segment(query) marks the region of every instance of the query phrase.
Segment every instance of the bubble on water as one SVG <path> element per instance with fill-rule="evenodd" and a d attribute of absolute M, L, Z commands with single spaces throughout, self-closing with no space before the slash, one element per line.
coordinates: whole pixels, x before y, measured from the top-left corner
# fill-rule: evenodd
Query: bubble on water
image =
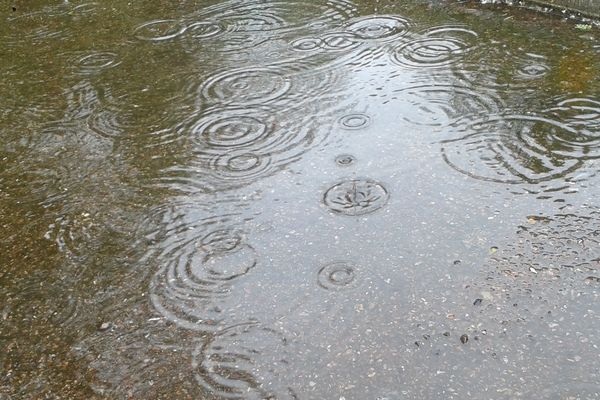
<path fill-rule="evenodd" d="M 353 33 L 359 38 L 363 40 L 396 40 L 408 33 L 410 26 L 409 20 L 397 15 L 379 15 L 373 16 L 360 17 L 350 21 L 345 26 L 346 31 Z"/>
<path fill-rule="evenodd" d="M 351 262 L 345 261 L 337 261 L 335 262 L 329 263 L 320 268 L 318 272 L 318 284 L 323 288 L 329 290 L 337 290 L 355 287 L 358 283 L 359 279 L 359 269 L 357 265 Z"/>
<path fill-rule="evenodd" d="M 336 213 L 353 216 L 357 216 L 371 213 L 376 211 L 386 205 L 390 196 L 384 186 L 377 182 L 364 179 L 354 180 L 344 181 L 333 186 L 325 192 L 323 200 L 328 209 Z"/>

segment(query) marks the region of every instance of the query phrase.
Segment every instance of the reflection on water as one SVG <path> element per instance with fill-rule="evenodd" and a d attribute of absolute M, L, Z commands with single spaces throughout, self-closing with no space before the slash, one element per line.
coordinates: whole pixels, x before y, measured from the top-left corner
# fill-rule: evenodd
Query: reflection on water
<path fill-rule="evenodd" d="M 35 0 L 2 11 L 0 29 L 0 249 L 2 253 L 0 303 L 0 398 L 326 399 L 518 398 L 579 396 L 598 399 L 598 322 L 595 311 L 600 279 L 598 245 L 600 215 L 596 206 L 600 142 L 599 64 L 596 30 L 583 34 L 560 19 L 502 7 L 420 1 L 300 0 L 167 2 L 54 2 Z"/>

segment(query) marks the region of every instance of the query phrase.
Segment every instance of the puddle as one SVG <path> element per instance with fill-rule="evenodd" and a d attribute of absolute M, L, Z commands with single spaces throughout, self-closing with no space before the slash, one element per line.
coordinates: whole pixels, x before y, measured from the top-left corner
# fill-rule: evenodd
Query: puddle
<path fill-rule="evenodd" d="M 0 399 L 62 398 L 77 399 L 433 399 L 600 398 L 598 297 L 600 293 L 600 212 L 597 205 L 600 158 L 600 57 L 597 28 L 545 14 L 493 4 L 419 1 L 301 0 L 200 1 L 170 5 L 163 2 L 56 3 L 38 0 L 9 7 L 0 14 L 0 119 L 0 345 Z"/>

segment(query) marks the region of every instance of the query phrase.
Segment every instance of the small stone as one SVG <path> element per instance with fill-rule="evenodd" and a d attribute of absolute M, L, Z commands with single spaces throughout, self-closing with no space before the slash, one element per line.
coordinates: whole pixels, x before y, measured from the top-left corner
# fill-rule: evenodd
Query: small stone
<path fill-rule="evenodd" d="M 482 304 L 483 300 L 484 299 L 479 298 L 475 300 L 473 304 L 475 306 L 480 306 Z"/>
<path fill-rule="evenodd" d="M 443 333 L 443 336 L 449 337 L 450 336 L 450 332 L 447 331 Z"/>
<path fill-rule="evenodd" d="M 106 331 L 111 328 L 112 325 L 108 322 L 105 322 L 101 324 L 99 328 L 99 331 Z"/>
<path fill-rule="evenodd" d="M 493 254 L 497 252 L 498 251 L 498 247 L 494 246 L 492 246 L 489 251 L 491 255 L 492 254 Z"/>
<path fill-rule="evenodd" d="M 467 343 L 469 339 L 467 334 L 463 334 L 460 338 L 461 343 L 463 344 Z"/>
<path fill-rule="evenodd" d="M 591 276 L 587 276 L 589 277 L 585 278 L 584 282 L 587 284 L 600 283 L 600 279 L 599 277 Z"/>
<path fill-rule="evenodd" d="M 461 264 L 461 260 L 455 260 L 453 263 L 453 265 L 459 265 Z"/>

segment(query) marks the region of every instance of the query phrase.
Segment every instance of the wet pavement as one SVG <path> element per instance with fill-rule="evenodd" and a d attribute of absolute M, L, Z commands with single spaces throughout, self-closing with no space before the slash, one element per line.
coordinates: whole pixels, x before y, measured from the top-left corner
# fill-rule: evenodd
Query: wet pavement
<path fill-rule="evenodd" d="M 600 399 L 600 206 L 598 198 L 600 143 L 600 48 L 597 31 L 556 17 L 498 6 L 448 2 L 254 0 L 246 1 L 17 2 L 1 10 L 0 39 L 0 349 L 0 399 L 565 399 Z"/>

